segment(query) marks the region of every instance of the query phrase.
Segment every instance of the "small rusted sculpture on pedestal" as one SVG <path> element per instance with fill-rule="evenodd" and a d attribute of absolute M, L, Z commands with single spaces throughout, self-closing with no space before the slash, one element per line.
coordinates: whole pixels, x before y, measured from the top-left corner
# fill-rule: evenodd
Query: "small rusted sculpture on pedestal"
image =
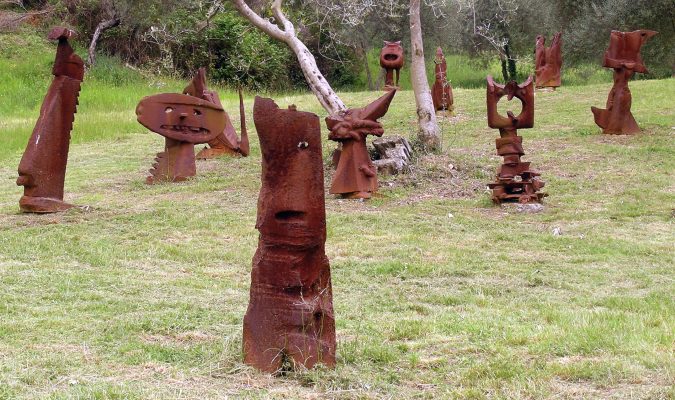
<path fill-rule="evenodd" d="M 342 147 L 337 160 L 337 166 L 330 190 L 330 194 L 338 194 L 345 198 L 356 199 L 360 198 L 368 199 L 378 190 L 377 170 L 370 158 L 366 145 L 366 139 L 368 135 L 382 136 L 384 132 L 383 127 L 377 120 L 385 115 L 397 90 L 392 90 L 364 108 L 348 110 L 343 117 L 326 117 L 326 125 L 330 131 L 328 139 L 342 143 Z"/>
<path fill-rule="evenodd" d="M 249 142 L 245 124 L 245 116 L 241 90 L 239 94 L 240 100 L 241 140 L 239 140 L 232 123 L 227 113 L 225 113 L 225 128 L 223 132 L 214 139 L 208 142 L 209 147 L 201 150 L 197 155 L 197 159 L 209 159 L 218 157 L 222 155 L 239 156 L 245 157 L 249 155 Z M 190 84 L 184 89 L 183 93 L 206 100 L 215 104 L 222 108 L 222 104 L 217 93 L 207 88 L 205 68 L 200 68 Z"/>
<path fill-rule="evenodd" d="M 537 88 L 542 88 L 549 87 L 554 89 L 561 86 L 561 78 L 562 56 L 561 49 L 562 41 L 561 37 L 563 33 L 559 32 L 554 35 L 550 48 L 545 46 L 545 39 L 542 35 L 537 36 L 535 54 L 535 83 Z"/>
<path fill-rule="evenodd" d="M 381 51 L 380 56 L 380 66 L 385 69 L 385 83 L 384 90 L 392 90 L 399 89 L 399 84 L 400 70 L 404 64 L 404 52 L 400 41 L 392 42 L 384 41 L 384 46 Z M 396 79 L 394 83 L 394 70 L 396 73 Z"/>
<path fill-rule="evenodd" d="M 251 278 L 250 299 L 243 326 L 243 350 L 245 363 L 266 372 L 275 373 L 301 366 L 311 368 L 319 362 L 333 368 L 335 364 L 336 341 L 329 260 L 325 254 L 326 229 L 322 151 L 319 117 L 311 113 L 297 111 L 294 105 L 283 111 L 270 99 L 256 97 L 253 112 L 262 154 L 262 185 L 259 197 L 256 227 L 260 232 L 258 249 L 254 257 Z"/>
<path fill-rule="evenodd" d="M 136 112 L 139 122 L 148 129 L 165 137 L 165 151 L 158 153 L 146 183 L 151 184 L 164 181 L 174 182 L 183 181 L 196 174 L 196 167 L 194 151 L 194 144 L 206 143 L 214 139 L 223 132 L 226 124 L 225 113 L 221 106 L 211 102 L 193 96 L 174 93 L 166 93 L 143 98 L 137 107 Z"/>
<path fill-rule="evenodd" d="M 544 182 L 539 179 L 539 173 L 530 169 L 530 162 L 521 162 L 520 158 L 524 153 L 522 145 L 522 137 L 517 135 L 517 129 L 533 128 L 534 124 L 534 87 L 531 75 L 526 82 L 519 85 L 514 80 L 504 85 L 495 84 L 492 76 L 488 76 L 487 97 L 487 108 L 488 124 L 490 128 L 499 129 L 500 133 L 500 138 L 496 140 L 497 154 L 504 157 L 504 161 L 498 171 L 495 182 L 488 185 L 492 192 L 492 201 L 498 204 L 502 202 L 517 201 L 521 203 L 538 202 L 547 195 L 538 191 L 544 187 Z M 507 117 L 500 115 L 497 109 L 497 105 L 502 96 L 506 96 L 510 101 L 514 96 L 522 102 L 522 112 L 516 117 L 511 111 L 507 111 Z"/>
<path fill-rule="evenodd" d="M 610 35 L 610 43 L 604 57 L 603 66 L 614 70 L 613 76 L 614 84 L 609 94 L 606 109 L 591 107 L 596 124 L 602 128 L 604 134 L 632 134 L 639 133 L 640 129 L 631 112 L 632 95 L 628 86 L 628 82 L 635 72 L 648 73 L 647 69 L 640 56 L 640 48 L 648 39 L 658 33 L 654 31 L 642 30 L 629 32 L 612 31 Z"/>
<path fill-rule="evenodd" d="M 54 77 L 43 102 L 38 120 L 29 141 L 18 168 L 19 177 L 16 184 L 24 187 L 24 194 L 18 203 L 22 212 L 49 213 L 63 211 L 74 206 L 63 201 L 65 175 L 69 149 L 70 137 L 80 90 L 84 75 L 84 62 L 73 50 L 68 41 L 76 34 L 67 28 L 57 27 L 52 29 L 48 36 L 49 40 L 59 40 L 52 73 Z"/>
<path fill-rule="evenodd" d="M 453 107 L 453 99 L 452 88 L 449 81 L 447 79 L 447 63 L 441 48 L 439 46 L 436 51 L 436 56 L 434 61 L 435 65 L 435 81 L 432 88 L 432 98 L 435 110 L 440 111 L 449 110 L 447 111 L 452 111 Z"/>

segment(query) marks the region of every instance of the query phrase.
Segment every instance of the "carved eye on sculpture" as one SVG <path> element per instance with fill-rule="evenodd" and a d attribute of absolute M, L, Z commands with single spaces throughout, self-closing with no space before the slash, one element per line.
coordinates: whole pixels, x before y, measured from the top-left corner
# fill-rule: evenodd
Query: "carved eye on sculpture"
<path fill-rule="evenodd" d="M 198 116 L 202 115 L 202 112 L 200 110 L 196 109 L 194 109 L 194 113 L 192 113 L 196 116 Z"/>
<path fill-rule="evenodd" d="M 166 107 L 165 112 L 167 114 L 171 113 L 172 111 L 173 113 L 173 108 L 171 107 Z"/>
<path fill-rule="evenodd" d="M 302 141 L 298 143 L 297 147 L 301 149 L 305 149 L 308 148 L 309 145 L 308 142 L 304 141 Z"/>

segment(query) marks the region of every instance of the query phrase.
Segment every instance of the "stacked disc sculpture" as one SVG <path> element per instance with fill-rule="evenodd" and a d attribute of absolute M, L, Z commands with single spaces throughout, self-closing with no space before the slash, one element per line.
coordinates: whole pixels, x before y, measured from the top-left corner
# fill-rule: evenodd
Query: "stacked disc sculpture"
<path fill-rule="evenodd" d="M 539 179 L 540 173 L 530 169 L 530 162 L 522 162 L 521 158 L 524 154 L 521 137 L 516 130 L 534 127 L 534 84 L 531 76 L 525 83 L 519 85 L 513 80 L 504 85 L 496 84 L 492 77 L 488 75 L 487 96 L 487 114 L 489 128 L 499 129 L 500 138 L 496 139 L 497 154 L 505 159 L 497 172 L 496 181 L 487 185 L 492 191 L 492 199 L 494 203 L 511 202 L 515 201 L 521 203 L 540 202 L 546 194 L 539 191 L 544 187 L 544 182 Z M 510 100 L 515 97 L 522 103 L 522 111 L 517 117 L 511 111 L 507 111 L 507 116 L 500 115 L 497 109 L 498 101 L 505 96 Z"/>

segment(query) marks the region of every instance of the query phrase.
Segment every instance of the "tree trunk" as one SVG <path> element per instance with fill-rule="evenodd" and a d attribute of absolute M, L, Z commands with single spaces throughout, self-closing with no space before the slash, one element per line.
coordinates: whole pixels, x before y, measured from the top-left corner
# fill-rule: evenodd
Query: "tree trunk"
<path fill-rule="evenodd" d="M 107 30 L 115 27 L 120 24 L 120 18 L 113 18 L 111 19 L 102 21 L 98 24 L 96 28 L 88 49 L 88 55 L 87 66 L 90 67 L 95 64 L 95 55 L 96 47 L 102 33 Z"/>
<path fill-rule="evenodd" d="M 287 18 L 281 9 L 282 0 L 274 0 L 271 7 L 277 23 L 281 25 L 283 29 L 278 25 L 273 23 L 268 19 L 264 19 L 250 9 L 244 0 L 232 0 L 232 3 L 242 16 L 246 18 L 255 26 L 273 38 L 282 42 L 289 46 L 296 56 L 305 78 L 311 90 L 315 95 L 324 109 L 332 116 L 340 116 L 346 112 L 347 108 L 343 102 L 335 92 L 319 70 L 314 57 L 307 47 L 296 35 L 294 26 Z"/>
<path fill-rule="evenodd" d="M 365 45 L 362 40 L 361 42 L 360 40 L 359 49 L 360 52 L 363 57 L 364 67 L 366 72 L 367 78 L 368 90 L 372 91 L 374 89 L 372 75 L 369 65 L 368 54 L 368 52 Z"/>
<path fill-rule="evenodd" d="M 411 79 L 417 107 L 417 112 L 419 128 L 418 137 L 427 150 L 437 150 L 441 147 L 440 129 L 437 123 L 435 111 L 426 72 L 420 16 L 420 0 L 410 0 L 410 28 L 412 65 L 411 70 Z"/>
<path fill-rule="evenodd" d="M 516 61 L 511 55 L 510 47 L 508 43 L 504 45 L 504 50 L 506 57 L 506 68 L 508 72 L 508 78 L 507 82 L 512 80 L 517 81 Z M 507 38 L 510 42 L 510 37 L 507 36 Z"/>

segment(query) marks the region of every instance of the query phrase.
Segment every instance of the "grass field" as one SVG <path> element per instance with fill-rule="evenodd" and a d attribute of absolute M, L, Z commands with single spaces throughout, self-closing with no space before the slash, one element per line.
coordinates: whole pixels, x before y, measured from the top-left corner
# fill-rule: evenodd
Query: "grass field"
<path fill-rule="evenodd" d="M 611 82 L 536 93 L 536 128 L 522 131 L 527 160 L 542 173 L 549 195 L 544 212 L 528 214 L 493 206 L 485 189 L 500 162 L 493 146 L 497 132 L 486 127 L 484 89 L 456 89 L 456 116 L 442 119 L 444 148 L 441 153 L 419 157 L 411 174 L 381 180 L 381 197 L 365 203 L 327 198 L 327 254 L 331 260 L 338 343 L 338 364 L 335 370 L 302 371 L 275 378 L 259 373 L 241 363 L 241 328 L 247 303 L 251 260 L 258 241 L 254 226 L 261 154 L 251 118 L 252 96 L 246 98 L 253 150 L 249 158 L 198 161 L 198 177 L 185 183 L 148 186 L 143 183 L 155 153 L 163 148 L 162 137 L 145 131 L 135 120 L 134 107 L 141 96 L 182 87 L 180 83 L 105 78 L 104 65 L 83 84 L 66 179 L 66 200 L 87 207 L 56 215 L 22 215 L 17 212 L 22 189 L 14 184 L 20 155 L 35 121 L 50 74 L 41 72 L 30 92 L 19 83 L 2 84 L 0 136 L 0 399 L 223 399 L 227 398 L 386 399 L 675 399 L 675 111 L 675 79 L 632 82 L 633 111 L 644 132 L 635 136 L 603 136 L 593 122 L 590 105 L 604 106 Z M 415 137 L 414 99 L 410 91 L 399 92 L 383 122 L 387 133 Z M 325 115 L 312 95 L 276 96 L 277 103 Z M 344 101 L 353 106 L 363 105 L 381 93 L 344 93 Z M 4 60 L 0 74 L 28 77 L 20 65 Z M 238 127 L 235 95 L 221 92 L 226 107 Z M 36 58 L 36 68 L 49 68 L 48 57 Z M 324 157 L 334 145 L 325 141 Z"/>

